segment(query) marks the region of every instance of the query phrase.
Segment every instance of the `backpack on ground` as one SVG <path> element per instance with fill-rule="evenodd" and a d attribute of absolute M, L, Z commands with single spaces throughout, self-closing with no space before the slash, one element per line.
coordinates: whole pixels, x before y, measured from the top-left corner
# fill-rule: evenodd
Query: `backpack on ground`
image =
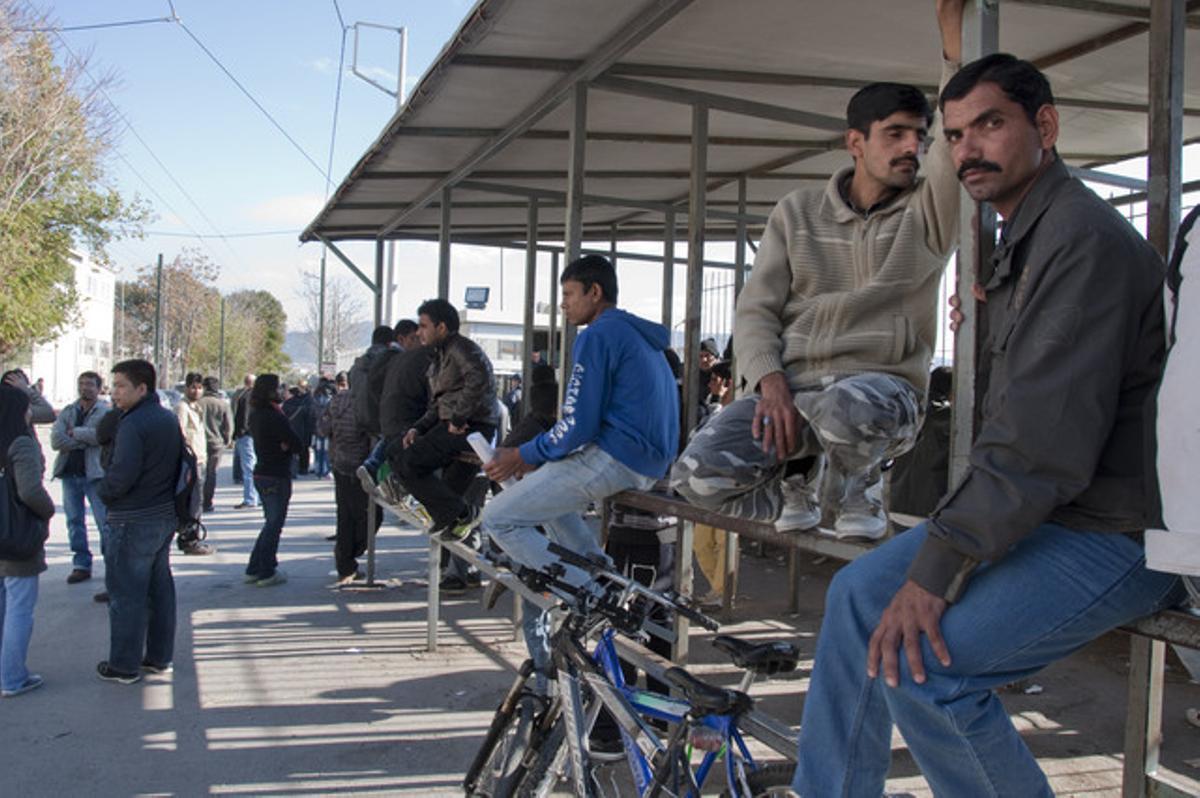
<path fill-rule="evenodd" d="M 1197 422 L 1195 398 L 1200 389 L 1200 228 L 1195 224 L 1200 212 L 1200 207 L 1192 210 L 1181 223 L 1167 272 L 1167 359 L 1157 399 L 1157 464 L 1163 519 L 1166 530 L 1148 530 L 1146 534 L 1147 566 L 1154 570 L 1184 575 L 1196 605 L 1200 608 L 1200 505 L 1194 499 L 1195 478 L 1200 462 L 1200 426 Z"/>
<path fill-rule="evenodd" d="M 39 517 L 20 500 L 15 480 L 10 469 L 0 468 L 0 559 L 9 560 L 26 560 L 36 555 L 44 544 L 49 534 L 49 525 L 47 520 Z"/>

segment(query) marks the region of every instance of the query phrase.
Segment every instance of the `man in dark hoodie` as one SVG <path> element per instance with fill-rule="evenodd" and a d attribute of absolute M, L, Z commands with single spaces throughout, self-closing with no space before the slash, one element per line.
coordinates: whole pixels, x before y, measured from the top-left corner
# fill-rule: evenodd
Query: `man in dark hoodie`
<path fill-rule="evenodd" d="M 517 448 L 501 447 L 484 469 L 496 483 L 524 474 L 524 478 L 495 497 L 484 510 L 480 528 L 516 562 L 539 569 L 559 561 L 547 548 L 550 540 L 587 557 L 605 557 L 596 534 L 581 515 L 592 504 L 628 488 L 647 489 L 667 473 L 677 449 L 679 423 L 677 386 L 663 353 L 670 346 L 667 328 L 617 309 L 617 277 L 613 265 L 605 257 L 590 255 L 571 262 L 561 275 L 562 307 L 567 322 L 585 327 L 576 340 L 560 419 L 554 427 Z M 544 626 L 534 611 L 526 614 L 526 639 L 536 666 L 542 671 L 549 664 Z M 591 578 L 580 568 L 565 564 L 564 581 L 582 586 Z"/>
<path fill-rule="evenodd" d="M 111 461 L 97 491 L 107 507 L 107 532 L 102 542 L 106 566 L 106 585 L 109 596 L 110 656 L 96 666 L 99 678 L 131 685 L 141 679 L 141 669 L 160 674 L 171 669 L 175 629 L 175 588 L 169 564 L 169 547 L 177 525 L 174 496 L 184 441 L 175 415 L 160 404 L 156 390 L 155 368 L 145 360 L 126 360 L 113 367 L 112 399 L 122 414 Z"/>

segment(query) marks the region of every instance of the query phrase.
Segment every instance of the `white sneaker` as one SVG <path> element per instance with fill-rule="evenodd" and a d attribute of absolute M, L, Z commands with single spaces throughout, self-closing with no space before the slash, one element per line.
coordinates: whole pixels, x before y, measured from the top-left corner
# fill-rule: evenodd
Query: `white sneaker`
<path fill-rule="evenodd" d="M 874 489 L 879 482 L 869 486 L 862 485 L 864 478 L 849 478 L 846 498 L 834 524 L 835 535 L 839 540 L 853 539 L 869 541 L 875 541 L 884 537 L 887 530 L 887 522 L 879 496 L 879 491 Z"/>
<path fill-rule="evenodd" d="M 781 484 L 784 501 L 783 513 L 775 522 L 776 529 L 781 532 L 797 531 L 811 529 L 819 525 L 821 518 L 821 511 L 817 502 L 815 487 L 809 484 L 803 475 L 795 475 L 784 480 Z"/>

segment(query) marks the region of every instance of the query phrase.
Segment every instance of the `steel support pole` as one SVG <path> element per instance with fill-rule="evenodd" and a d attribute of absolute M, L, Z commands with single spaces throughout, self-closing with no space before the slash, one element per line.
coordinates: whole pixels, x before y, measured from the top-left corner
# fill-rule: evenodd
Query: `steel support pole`
<path fill-rule="evenodd" d="M 393 240 L 388 242 L 387 249 L 385 279 L 383 283 L 384 299 L 384 323 L 392 324 L 394 319 L 395 265 L 395 255 L 397 242 Z"/>
<path fill-rule="evenodd" d="M 699 398 L 699 351 L 704 267 L 707 167 L 707 144 L 709 109 L 702 105 L 695 105 L 692 114 L 692 131 L 691 178 L 689 208 L 688 241 L 684 338 L 684 416 L 681 420 L 685 432 L 695 428 Z"/>
<path fill-rule="evenodd" d="M 747 207 L 747 179 L 744 175 L 738 178 L 737 195 L 737 207 L 738 219 L 736 223 L 734 293 L 735 302 L 745 284 L 745 267 L 746 263 L 747 235 L 746 211 Z"/>
<path fill-rule="evenodd" d="M 532 359 L 534 332 L 534 317 L 537 273 L 538 203 L 537 199 L 531 199 L 529 203 L 527 223 L 524 292 L 523 340 L 522 353 L 522 391 L 521 412 L 523 417 L 529 413 L 530 389 L 532 382 Z"/>
<path fill-rule="evenodd" d="M 376 239 L 375 248 L 374 293 L 374 325 L 377 327 L 383 323 L 383 289 L 385 243 L 383 239 Z"/>
<path fill-rule="evenodd" d="M 1180 220 L 1182 140 L 1182 92 L 1184 77 L 1184 46 L 1186 15 L 1184 0 L 1154 0 L 1150 7 L 1149 72 L 1147 239 L 1164 259 L 1169 259 L 1171 242 Z"/>
<path fill-rule="evenodd" d="M 327 248 L 323 247 L 320 263 L 320 270 L 317 329 L 316 361 L 318 373 L 320 373 L 321 366 L 324 361 L 324 336 L 325 326 L 326 280 L 327 276 L 326 265 Z"/>
<path fill-rule="evenodd" d="M 673 305 L 675 264 L 676 212 L 671 208 L 664 215 L 663 267 L 662 290 L 662 323 L 671 333 L 673 325 Z"/>
<path fill-rule="evenodd" d="M 588 85 L 580 81 L 573 88 L 573 110 L 569 141 L 570 160 L 568 165 L 564 252 L 564 259 L 568 265 L 579 257 L 582 246 L 584 188 L 584 175 L 586 163 L 587 98 Z M 562 367 L 560 381 L 560 396 L 565 392 L 573 365 L 571 358 L 576 331 L 575 326 L 564 318 L 561 348 Z"/>
<path fill-rule="evenodd" d="M 557 360 L 557 355 L 560 349 L 558 341 L 558 301 L 560 253 L 554 250 L 551 255 L 550 286 L 549 285 L 550 306 L 547 357 L 545 362 L 553 368 Z"/>
<path fill-rule="evenodd" d="M 982 333 L 978 325 L 978 308 L 972 292 L 973 286 L 986 281 L 996 234 L 996 214 L 989 204 L 975 202 L 961 189 L 960 225 L 960 243 L 957 261 L 956 293 L 960 299 L 964 319 L 955 337 L 950 470 L 950 484 L 954 484 L 963 477 L 967 469 L 976 426 L 976 370 L 978 349 L 982 342 Z M 965 9 L 963 32 L 963 61 L 967 62 L 997 51 L 999 24 L 997 8 L 985 0 L 973 0 Z"/>
<path fill-rule="evenodd" d="M 438 298 L 449 299 L 450 283 L 451 227 L 451 211 L 452 191 L 450 187 L 442 189 L 441 198 L 439 242 L 439 259 L 437 293 Z"/>

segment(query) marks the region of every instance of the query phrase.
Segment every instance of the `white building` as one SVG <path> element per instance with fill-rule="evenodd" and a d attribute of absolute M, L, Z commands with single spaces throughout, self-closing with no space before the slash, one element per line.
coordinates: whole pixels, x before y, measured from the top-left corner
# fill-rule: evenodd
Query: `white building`
<path fill-rule="evenodd" d="M 107 386 L 113 362 L 114 299 L 116 276 L 111 268 L 95 263 L 85 254 L 72 252 L 71 257 L 75 267 L 75 286 L 80 298 L 77 324 L 52 341 L 33 347 L 30 380 L 44 379 L 43 393 L 56 409 L 75 399 L 77 376 L 84 371 L 94 371 L 102 375 Z"/>

